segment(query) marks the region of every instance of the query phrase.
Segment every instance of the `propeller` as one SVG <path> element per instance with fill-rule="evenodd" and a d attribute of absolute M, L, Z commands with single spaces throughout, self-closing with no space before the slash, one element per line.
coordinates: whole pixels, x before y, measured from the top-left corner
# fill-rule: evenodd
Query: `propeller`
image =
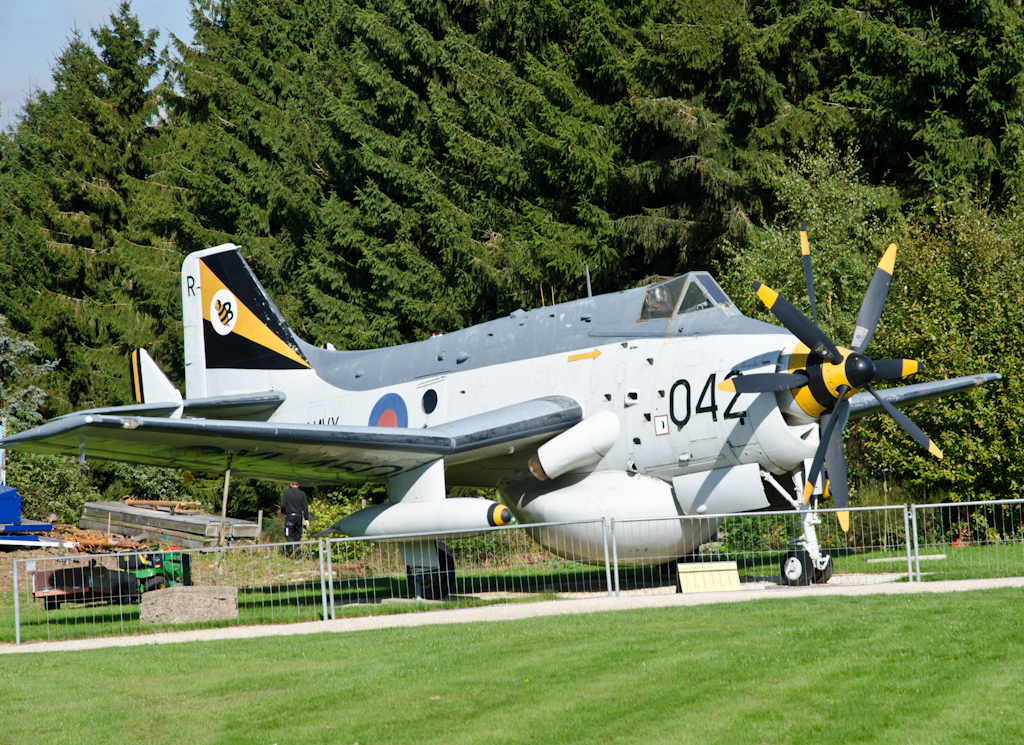
<path fill-rule="evenodd" d="M 849 396 L 859 389 L 866 389 L 907 434 L 935 457 L 942 459 L 942 452 L 921 429 L 899 410 L 879 396 L 871 386 L 871 382 L 900 379 L 919 371 L 920 365 L 916 360 L 896 359 L 873 360 L 864 353 L 873 337 L 882 314 L 892 280 L 897 250 L 894 244 L 889 245 L 878 264 L 861 305 L 849 349 L 841 350 L 817 324 L 810 250 L 805 228 L 802 222 L 800 228 L 801 251 L 812 320 L 766 285 L 754 281 L 754 290 L 768 309 L 809 351 L 807 368 L 781 373 L 763 373 L 732 377 L 719 384 L 719 389 L 741 393 L 773 392 L 806 387 L 810 394 L 797 402 L 812 416 L 819 416 L 820 441 L 805 482 L 804 503 L 808 501 L 824 464 L 828 477 L 825 494 L 830 495 L 839 511 L 837 516 L 844 531 L 849 528 L 849 497 L 843 436 L 850 414 Z"/>

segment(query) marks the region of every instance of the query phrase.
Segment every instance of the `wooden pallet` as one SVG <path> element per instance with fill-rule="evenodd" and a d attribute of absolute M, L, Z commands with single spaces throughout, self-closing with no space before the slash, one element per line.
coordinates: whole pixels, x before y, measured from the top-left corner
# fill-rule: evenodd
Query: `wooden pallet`
<path fill-rule="evenodd" d="M 80 525 L 84 529 L 109 530 L 113 533 L 128 536 L 142 535 L 161 541 L 165 535 L 172 542 L 184 547 L 196 548 L 216 545 L 222 519 L 217 515 L 185 513 L 172 514 L 162 510 L 127 505 L 122 502 L 89 502 L 84 505 Z M 226 539 L 258 538 L 260 527 L 254 522 L 232 518 L 225 518 Z"/>

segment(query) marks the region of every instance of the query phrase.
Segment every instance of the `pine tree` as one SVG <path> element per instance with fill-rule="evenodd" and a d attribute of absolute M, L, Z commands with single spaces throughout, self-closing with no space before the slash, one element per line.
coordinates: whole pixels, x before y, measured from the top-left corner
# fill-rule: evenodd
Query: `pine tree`
<path fill-rule="evenodd" d="M 176 229 L 175 191 L 162 182 L 166 141 L 158 127 L 156 92 L 147 86 L 159 67 L 155 46 L 157 31 L 143 32 L 127 3 L 122 3 L 108 25 L 93 32 L 99 55 L 76 33 L 54 65 L 55 90 L 34 93 L 15 131 L 5 134 L 0 172 L 0 203 L 5 213 L 0 303 L 14 325 L 35 339 L 46 356 L 62 361 L 51 400 L 53 414 L 77 408 L 127 401 L 129 391 L 125 374 L 127 354 L 134 347 L 148 345 L 157 357 L 179 367 L 178 271 L 181 255 L 173 241 Z"/>

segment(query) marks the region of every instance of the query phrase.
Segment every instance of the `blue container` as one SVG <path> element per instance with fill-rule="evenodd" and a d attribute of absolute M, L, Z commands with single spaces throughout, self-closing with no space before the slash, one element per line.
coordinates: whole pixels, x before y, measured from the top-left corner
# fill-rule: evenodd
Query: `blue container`
<path fill-rule="evenodd" d="M 22 504 L 16 488 L 8 486 L 2 486 L 0 489 L 0 524 L 14 524 L 21 523 L 21 512 Z"/>

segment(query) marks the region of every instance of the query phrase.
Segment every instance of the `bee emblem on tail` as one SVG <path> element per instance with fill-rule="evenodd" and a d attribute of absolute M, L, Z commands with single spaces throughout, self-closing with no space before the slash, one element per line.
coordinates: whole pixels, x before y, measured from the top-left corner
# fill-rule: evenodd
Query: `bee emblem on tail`
<path fill-rule="evenodd" d="M 222 303 L 220 300 L 215 300 L 217 314 L 222 324 L 229 325 L 234 316 L 234 312 L 232 309 L 232 303 L 228 301 Z"/>
<path fill-rule="evenodd" d="M 219 290 L 214 294 L 209 307 L 209 319 L 216 333 L 221 336 L 226 336 L 232 332 L 238 319 L 239 305 L 237 299 L 230 290 L 224 288 Z"/>

